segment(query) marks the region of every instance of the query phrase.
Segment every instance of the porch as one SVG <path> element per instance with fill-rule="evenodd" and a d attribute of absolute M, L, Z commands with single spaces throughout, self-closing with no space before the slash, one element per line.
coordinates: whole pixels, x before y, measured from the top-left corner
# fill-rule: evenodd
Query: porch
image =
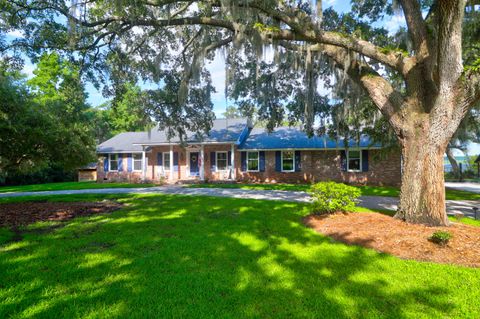
<path fill-rule="evenodd" d="M 180 181 L 234 181 L 236 176 L 235 167 L 235 144 L 217 144 L 213 145 L 195 144 L 185 146 L 173 145 L 161 145 L 145 147 L 142 153 L 143 162 L 142 169 L 142 180 L 147 181 L 163 181 L 173 183 Z"/>

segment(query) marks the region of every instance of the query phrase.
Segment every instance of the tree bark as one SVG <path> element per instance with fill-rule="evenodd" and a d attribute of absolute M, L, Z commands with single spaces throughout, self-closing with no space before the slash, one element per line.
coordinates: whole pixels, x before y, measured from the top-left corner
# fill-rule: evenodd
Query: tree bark
<path fill-rule="evenodd" d="M 456 160 L 450 147 L 447 147 L 446 152 L 447 157 L 452 167 L 452 171 L 455 177 L 459 178 L 460 177 L 459 170 L 459 166 L 457 161 Z"/>
<path fill-rule="evenodd" d="M 395 217 L 410 223 L 419 223 L 431 226 L 447 226 L 449 223 L 446 212 L 445 197 L 443 159 L 445 148 L 419 134 L 402 145 L 402 181 L 400 199 L 400 205 Z"/>

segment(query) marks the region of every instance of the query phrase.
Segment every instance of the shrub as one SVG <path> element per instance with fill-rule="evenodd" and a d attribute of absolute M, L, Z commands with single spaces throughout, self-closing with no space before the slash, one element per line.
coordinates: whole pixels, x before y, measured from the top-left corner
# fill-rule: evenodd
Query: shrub
<path fill-rule="evenodd" d="M 351 211 L 355 208 L 356 200 L 361 194 L 360 190 L 355 187 L 346 185 L 342 183 L 328 182 L 320 182 L 312 186 L 309 192 L 313 198 L 312 208 L 314 213 L 321 214 L 326 214 L 330 213 Z"/>
<path fill-rule="evenodd" d="M 429 238 L 430 241 L 439 245 L 444 246 L 448 244 L 449 240 L 453 237 L 451 233 L 447 231 L 435 231 Z"/>

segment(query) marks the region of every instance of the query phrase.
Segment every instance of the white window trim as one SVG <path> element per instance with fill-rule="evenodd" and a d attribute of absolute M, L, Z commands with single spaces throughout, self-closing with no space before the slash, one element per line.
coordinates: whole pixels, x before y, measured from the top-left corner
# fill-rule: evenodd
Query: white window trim
<path fill-rule="evenodd" d="M 293 150 L 284 150 L 286 151 L 281 151 L 281 172 L 289 173 L 291 172 L 295 172 L 296 162 L 295 155 L 295 151 Z M 285 152 L 292 152 L 293 154 L 293 166 L 292 170 L 284 170 L 283 167 L 283 153 Z"/>
<path fill-rule="evenodd" d="M 119 158 L 117 153 L 113 153 L 109 154 L 109 161 L 108 172 L 118 172 L 118 160 Z M 117 170 L 112 170 L 111 167 L 112 167 L 111 164 L 112 160 L 113 162 L 112 158 L 112 155 L 117 155 L 117 159 L 114 161 L 117 161 Z"/>
<path fill-rule="evenodd" d="M 246 154 L 246 171 L 249 172 L 260 172 L 260 160 L 259 151 L 247 151 Z M 251 170 L 248 168 L 249 156 L 248 158 L 249 153 L 257 153 L 257 158 L 258 166 L 257 164 L 258 169 L 256 170 Z"/>
<path fill-rule="evenodd" d="M 170 152 L 162 152 L 162 166 L 164 171 L 170 171 L 170 162 L 168 166 L 165 165 L 165 155 L 170 155 Z M 170 161 L 173 159 L 169 159 Z"/>
<path fill-rule="evenodd" d="M 353 150 L 347 150 L 347 164 L 347 172 L 354 172 L 359 173 L 357 172 L 362 172 L 363 162 L 363 154 L 361 149 L 355 149 Z M 349 156 L 350 151 L 359 152 L 360 166 L 359 164 L 360 169 L 358 170 L 354 170 L 349 168 L 349 164 L 350 154 Z"/>
<path fill-rule="evenodd" d="M 215 168 L 216 172 L 225 172 L 229 170 L 229 165 L 230 167 L 228 160 L 228 151 L 216 151 L 215 160 Z M 225 154 L 226 156 L 225 160 L 226 162 L 226 167 L 223 169 L 219 169 L 218 166 L 218 154 Z"/>
<path fill-rule="evenodd" d="M 143 157 L 142 153 L 133 153 L 131 154 L 132 166 L 132 172 L 142 172 L 144 164 Z M 139 154 L 140 156 L 140 160 L 136 160 L 137 162 L 140 161 L 141 163 L 141 169 L 139 170 L 135 170 L 135 163 L 134 154 Z"/>

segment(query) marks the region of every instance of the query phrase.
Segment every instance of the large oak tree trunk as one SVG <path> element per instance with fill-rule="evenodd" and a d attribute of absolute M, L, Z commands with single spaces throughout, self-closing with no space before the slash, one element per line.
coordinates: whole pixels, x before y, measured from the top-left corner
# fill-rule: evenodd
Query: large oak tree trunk
<path fill-rule="evenodd" d="M 434 226 L 444 226 L 449 224 L 446 212 L 445 199 L 443 159 L 445 151 L 445 147 L 440 146 L 436 143 L 428 142 L 428 138 L 417 135 L 414 139 L 404 144 L 402 151 L 403 160 L 402 169 L 403 169 L 400 202 L 399 208 L 395 217 L 411 223 L 419 223 Z"/>

